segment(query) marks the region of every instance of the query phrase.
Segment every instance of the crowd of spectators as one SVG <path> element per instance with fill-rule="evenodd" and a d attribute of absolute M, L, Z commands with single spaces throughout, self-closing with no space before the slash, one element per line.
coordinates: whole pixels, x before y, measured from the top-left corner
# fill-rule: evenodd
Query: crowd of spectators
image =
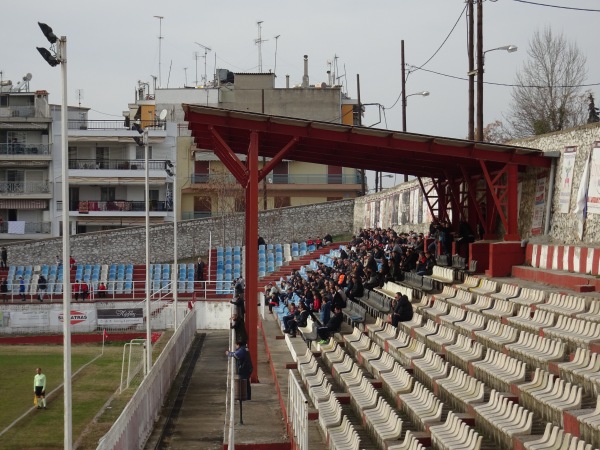
<path fill-rule="evenodd" d="M 437 237 L 433 242 L 433 246 L 425 247 L 424 235 L 417 233 L 398 233 L 391 229 L 362 229 L 340 253 L 339 257 L 334 258 L 331 267 L 318 261 L 316 270 L 308 270 L 304 276 L 297 270 L 280 283 L 270 283 L 265 286 L 265 297 L 270 311 L 281 303 L 288 305 L 289 313 L 283 319 L 284 331 L 292 336 L 296 336 L 297 328 L 305 326 L 310 315 L 324 327 L 335 317 L 333 329 L 329 329 L 329 333 L 338 331 L 343 321 L 342 312 L 348 301 L 356 301 L 365 294 L 365 289 L 382 288 L 386 281 L 401 282 L 404 278 L 404 272 L 414 272 L 420 275 L 431 275 L 436 261 L 434 255 L 436 251 L 435 245 L 440 245 L 442 252 L 450 237 L 441 235 L 446 232 L 447 224 L 433 226 L 431 230 Z M 392 314 L 392 322 L 408 320 L 412 317 L 412 309 L 407 306 L 408 299 L 402 299 L 399 294 L 391 305 L 399 312 Z M 328 334 L 323 330 L 319 335 L 324 341 Z"/>

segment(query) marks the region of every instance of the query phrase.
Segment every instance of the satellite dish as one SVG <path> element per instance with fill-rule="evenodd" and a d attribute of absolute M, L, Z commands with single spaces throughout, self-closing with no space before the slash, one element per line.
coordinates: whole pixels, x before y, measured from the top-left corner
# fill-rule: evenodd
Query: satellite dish
<path fill-rule="evenodd" d="M 32 74 L 30 73 L 28 73 L 24 75 L 22 79 L 24 80 L 22 81 L 29 82 L 32 78 Z"/>
<path fill-rule="evenodd" d="M 168 113 L 166 109 L 164 109 L 160 112 L 159 117 L 159 119 L 162 121 L 166 119 Z"/>

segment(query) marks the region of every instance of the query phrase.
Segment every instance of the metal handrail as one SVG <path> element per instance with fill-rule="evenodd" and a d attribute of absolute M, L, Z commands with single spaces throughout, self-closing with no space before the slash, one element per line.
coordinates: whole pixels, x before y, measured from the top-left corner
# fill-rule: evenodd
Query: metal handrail
<path fill-rule="evenodd" d="M 76 211 L 88 213 L 109 211 L 112 212 L 144 212 L 146 207 L 145 201 L 134 201 L 122 200 L 106 201 L 86 200 L 88 201 L 71 202 L 69 211 Z M 172 202 L 150 200 L 150 211 L 157 212 L 163 212 L 172 211 Z M 57 210 L 62 212 L 62 201 L 57 201 Z"/>
<path fill-rule="evenodd" d="M 145 170 L 145 160 L 129 159 L 108 159 L 104 160 L 92 159 L 69 159 L 69 169 L 74 170 L 136 170 L 141 171 Z M 151 160 L 147 162 L 149 170 L 164 170 L 166 162 L 165 160 Z"/>
<path fill-rule="evenodd" d="M 27 144 L 13 142 L 15 143 L 4 143 L 0 144 L 0 155 L 50 155 L 50 145 L 46 144 L 37 143 L 33 143 Z"/>
<path fill-rule="evenodd" d="M 267 175 L 267 183 L 272 184 L 361 184 L 361 179 L 360 174 L 271 174 Z M 193 184 L 216 183 L 222 183 L 233 184 L 237 182 L 232 175 L 217 173 L 212 174 L 200 173 L 192 173 L 190 180 Z"/>
<path fill-rule="evenodd" d="M 0 181 L 0 195 L 7 195 L 30 194 L 35 194 L 50 193 L 50 185 L 48 181 Z"/>

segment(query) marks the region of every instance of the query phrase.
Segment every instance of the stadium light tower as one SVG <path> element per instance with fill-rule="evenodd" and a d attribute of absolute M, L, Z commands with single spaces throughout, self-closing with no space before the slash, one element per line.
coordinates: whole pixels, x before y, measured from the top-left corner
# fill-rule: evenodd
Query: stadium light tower
<path fill-rule="evenodd" d="M 51 27 L 44 23 L 38 22 L 39 27 L 51 45 L 49 50 L 43 47 L 37 47 L 38 51 L 51 67 L 61 65 L 62 93 L 61 116 L 61 149 L 62 201 L 63 287 L 63 361 L 64 405 L 64 449 L 72 450 L 72 395 L 71 372 L 71 342 L 70 313 L 71 304 L 70 263 L 69 199 L 68 161 L 67 92 L 67 39 L 64 35 L 59 39 L 54 33 Z"/>

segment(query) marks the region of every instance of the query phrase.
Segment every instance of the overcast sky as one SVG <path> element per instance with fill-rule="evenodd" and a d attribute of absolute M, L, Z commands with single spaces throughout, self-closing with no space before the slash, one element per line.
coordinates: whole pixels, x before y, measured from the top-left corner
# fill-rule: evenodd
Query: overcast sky
<path fill-rule="evenodd" d="M 60 70 L 47 65 L 34 48 L 48 45 L 37 24 L 37 20 L 49 24 L 58 36 L 68 36 L 68 96 L 70 105 L 78 105 L 77 91 L 82 90 L 81 105 L 92 109 L 91 119 L 117 119 L 133 99 L 138 79 L 152 83 L 152 75 L 159 76 L 159 19 L 152 16 L 162 16 L 162 87 L 184 87 L 187 66 L 187 84 L 192 85 L 197 76 L 194 52 L 205 53 L 195 42 L 211 48 L 207 60 L 209 79 L 216 66 L 234 71 L 252 72 L 258 70 L 257 21 L 262 21 L 262 71 L 274 70 L 276 35 L 280 36 L 277 42 L 277 87 L 284 87 L 286 73 L 293 84 L 301 83 L 304 53 L 309 56 L 310 84 L 327 81 L 328 61 L 337 55 L 339 72 L 350 96 L 357 98 L 356 74 L 360 74 L 362 103 L 381 103 L 386 112 L 377 128 L 402 129 L 400 102 L 393 107 L 401 92 L 400 40 L 404 39 L 407 65 L 420 66 L 435 53 L 458 20 L 458 24 L 441 49 L 424 69 L 466 79 L 467 62 L 465 2 L 460 0 L 303 1 L 264 0 L 220 2 L 136 0 L 106 0 L 99 2 L 75 0 L 31 0 L 25 4 L 2 7 L 4 20 L 0 32 L 0 68 L 4 80 L 11 79 L 15 84 L 25 73 L 32 72 L 31 90 L 47 89 L 52 103 L 60 103 Z M 486 54 L 485 81 L 512 84 L 516 73 L 527 58 L 528 43 L 534 31 L 547 26 L 576 43 L 587 57 L 588 69 L 587 84 L 600 83 L 600 62 L 597 58 L 597 29 L 600 13 L 567 10 L 533 5 L 511 0 L 484 1 L 484 50 L 511 44 L 520 47 L 516 53 L 497 51 Z M 428 97 L 413 96 L 408 98 L 407 129 L 418 133 L 463 138 L 467 135 L 467 82 L 420 70 L 408 75 L 406 90 L 408 95 L 425 90 L 432 92 Z M 511 87 L 485 85 L 484 124 L 502 118 L 508 113 Z M 599 0 L 531 0 L 535 2 L 571 7 L 600 9 Z M 378 107 L 369 106 L 362 123 L 368 126 L 379 121 Z M 204 75 L 204 62 L 202 58 L 197 61 L 198 79 Z M 599 86 L 591 86 L 592 91 L 597 97 Z"/>

